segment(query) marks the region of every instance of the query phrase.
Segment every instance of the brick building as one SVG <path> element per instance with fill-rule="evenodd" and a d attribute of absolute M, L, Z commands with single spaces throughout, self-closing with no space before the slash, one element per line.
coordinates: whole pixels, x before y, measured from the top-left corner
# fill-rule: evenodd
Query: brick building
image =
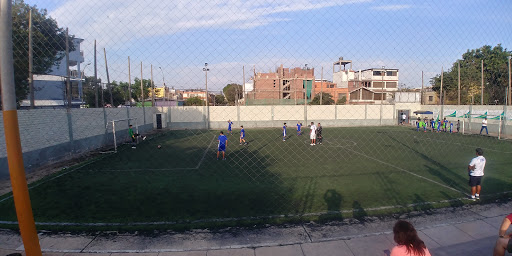
<path fill-rule="evenodd" d="M 262 73 L 256 73 L 254 77 L 254 86 L 252 92 L 248 93 L 247 98 L 250 100 L 264 100 L 271 99 L 287 100 L 291 102 L 295 102 L 298 100 L 302 103 L 306 94 L 307 100 L 311 100 L 315 93 L 313 83 L 315 79 L 314 74 L 314 68 L 284 68 L 282 64 L 281 66 L 277 68 L 276 72 Z"/>

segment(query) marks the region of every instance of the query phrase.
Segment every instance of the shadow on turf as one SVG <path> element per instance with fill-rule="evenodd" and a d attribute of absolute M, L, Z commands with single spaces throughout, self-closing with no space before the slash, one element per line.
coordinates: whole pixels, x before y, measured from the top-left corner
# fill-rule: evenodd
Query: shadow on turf
<path fill-rule="evenodd" d="M 438 168 L 433 168 L 429 166 L 424 165 L 427 169 L 429 173 L 436 177 L 437 177 L 447 185 L 459 191 L 464 191 L 468 188 L 460 185 L 460 177 L 455 175 L 454 176 L 455 180 L 447 176 L 446 174 L 453 174 L 452 170 L 448 168 L 444 165 L 436 160 L 420 152 L 406 144 L 388 134 L 387 136 L 392 140 L 408 149 L 412 152 L 416 153 L 420 157 L 436 166 Z"/>

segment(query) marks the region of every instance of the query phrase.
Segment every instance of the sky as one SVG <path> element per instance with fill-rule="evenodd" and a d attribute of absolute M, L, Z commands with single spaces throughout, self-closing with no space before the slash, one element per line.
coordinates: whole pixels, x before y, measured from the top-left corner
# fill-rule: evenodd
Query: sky
<path fill-rule="evenodd" d="M 427 1 L 399 0 L 378 1 L 366 0 L 229 0 L 194 1 L 176 0 L 147 1 L 123 0 L 25 0 L 26 3 L 47 9 L 50 16 L 56 20 L 59 26 L 69 28 L 69 33 L 85 40 L 81 45 L 85 60 L 82 66 L 94 62 L 94 40 L 97 41 L 98 76 L 106 82 L 104 47 L 107 55 L 110 80 L 128 81 L 128 56 L 131 61 L 131 79 L 141 76 L 141 61 L 143 78 L 150 78 L 152 65 L 155 84 L 160 87 L 165 79 L 166 86 L 178 88 L 205 88 L 204 64 L 208 63 L 208 90 L 219 91 L 228 83 L 242 83 L 245 68 L 245 80 L 249 81 L 254 71 L 259 72 L 275 71 L 278 66 L 315 68 L 315 77 L 332 80 L 332 63 L 342 56 L 346 60 L 353 60 L 353 70 L 384 67 L 399 69 L 399 82 L 408 87 L 417 88 L 422 86 L 422 70 L 424 74 L 424 85 L 428 86 L 430 78 L 447 69 L 468 50 L 488 45 L 495 46 L 499 44 L 511 51 L 512 44 L 512 0 L 431 0 Z M 93 64 L 85 67 L 85 75 L 93 76 Z"/>

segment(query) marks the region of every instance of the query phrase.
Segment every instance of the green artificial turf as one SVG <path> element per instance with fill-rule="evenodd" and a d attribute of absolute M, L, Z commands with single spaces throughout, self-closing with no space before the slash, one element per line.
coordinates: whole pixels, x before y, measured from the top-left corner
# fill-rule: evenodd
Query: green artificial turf
<path fill-rule="evenodd" d="M 321 219 L 330 214 L 355 217 L 465 204 L 470 201 L 461 200 L 469 190 L 467 183 L 467 164 L 475 155 L 475 147 L 482 147 L 487 160 L 482 196 L 492 197 L 509 190 L 512 174 L 508 169 L 512 161 L 512 143 L 489 137 L 442 133 L 419 132 L 407 127 L 356 127 L 352 128 L 323 128 L 324 141 L 322 145 L 310 146 L 308 131 L 298 137 L 294 129 L 288 128 L 288 139 L 283 143 L 280 129 L 246 129 L 248 145 L 238 145 L 238 132 L 228 136 L 227 160 L 216 160 L 216 152 L 218 131 L 204 131 L 196 130 L 170 131 L 142 142 L 134 150 L 128 145 L 121 146 L 118 153 L 104 155 L 72 169 L 63 171 L 31 185 L 30 194 L 36 222 L 99 223 L 122 223 L 127 226 L 139 222 L 190 223 L 204 223 L 242 219 L 247 221 L 254 217 L 278 217 L 285 220 L 298 218 Z M 0 221 L 17 221 L 12 197 L 0 202 Z"/>

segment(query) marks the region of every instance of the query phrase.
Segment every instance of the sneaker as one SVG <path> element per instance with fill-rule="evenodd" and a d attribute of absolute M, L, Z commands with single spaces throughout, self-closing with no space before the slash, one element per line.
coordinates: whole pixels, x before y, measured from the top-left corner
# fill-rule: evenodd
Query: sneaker
<path fill-rule="evenodd" d="M 247 141 L 246 143 L 245 141 L 244 145 L 248 145 Z"/>
<path fill-rule="evenodd" d="M 143 136 L 142 139 L 145 140 L 146 138 L 146 136 Z"/>
<path fill-rule="evenodd" d="M 310 146 L 311 146 L 315 145 L 311 143 Z"/>
<path fill-rule="evenodd" d="M 475 194 L 475 197 L 478 201 L 480 198 L 479 194 Z"/>
<path fill-rule="evenodd" d="M 471 195 L 469 199 L 472 201 L 475 201 L 476 199 L 475 195 Z"/>
<path fill-rule="evenodd" d="M 136 147 L 134 146 L 132 146 L 132 149 L 136 149 Z"/>
<path fill-rule="evenodd" d="M 219 158 L 216 158 L 216 160 L 219 160 Z"/>
<path fill-rule="evenodd" d="M 241 145 L 242 145 L 242 143 L 238 144 Z"/>
<path fill-rule="evenodd" d="M 224 160 L 226 160 L 226 158 L 221 159 Z"/>

